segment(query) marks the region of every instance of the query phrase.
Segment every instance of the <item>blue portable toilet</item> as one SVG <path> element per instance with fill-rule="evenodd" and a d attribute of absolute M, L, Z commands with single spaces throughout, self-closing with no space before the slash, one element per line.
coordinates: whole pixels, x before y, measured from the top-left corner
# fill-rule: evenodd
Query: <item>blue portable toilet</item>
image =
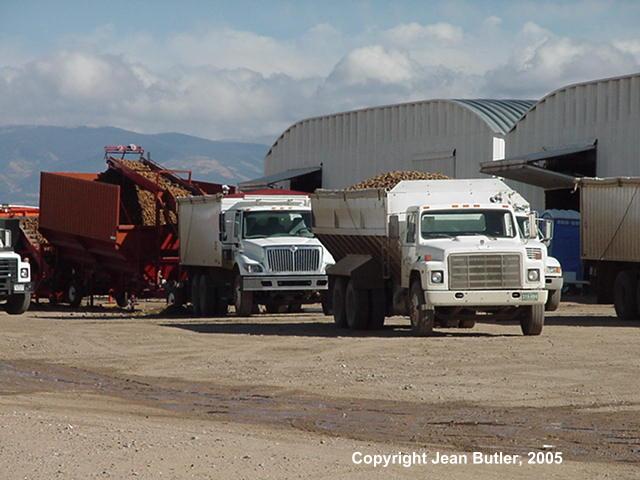
<path fill-rule="evenodd" d="M 561 265 L 565 284 L 571 284 L 583 281 L 583 272 L 582 263 L 580 255 L 580 212 L 573 210 L 549 209 L 542 214 L 542 218 L 553 221 L 553 238 L 550 243 L 549 254 L 558 259 Z"/>

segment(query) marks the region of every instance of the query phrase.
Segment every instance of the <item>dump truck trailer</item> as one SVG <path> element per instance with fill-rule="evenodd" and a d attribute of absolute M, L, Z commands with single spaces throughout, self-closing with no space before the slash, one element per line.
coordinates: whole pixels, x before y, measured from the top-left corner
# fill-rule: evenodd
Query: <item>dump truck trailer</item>
<path fill-rule="evenodd" d="M 45 237 L 48 246 L 46 259 L 47 276 L 39 282 L 41 294 L 47 294 L 52 301 L 78 306 L 84 297 L 95 294 L 113 294 L 119 306 L 126 307 L 136 297 L 165 297 L 165 283 L 178 278 L 179 243 L 177 225 L 177 197 L 181 195 L 200 195 L 222 191 L 223 186 L 192 180 L 190 172 L 165 169 L 144 155 L 144 148 L 133 145 L 105 146 L 106 172 L 96 173 L 42 172 L 40 186 L 39 232 Z"/>
<path fill-rule="evenodd" d="M 618 178 L 583 178 L 576 180 L 576 185 L 580 190 L 581 238 L 581 256 L 591 284 L 595 290 L 599 303 L 613 303 L 618 317 L 624 320 L 639 319 L 640 302 L 638 286 L 640 275 L 640 243 L 637 238 L 640 227 L 640 177 L 620 177 Z"/>
<path fill-rule="evenodd" d="M 334 320 L 338 326 L 356 329 L 381 328 L 388 315 L 409 315 L 414 333 L 428 336 L 436 326 L 472 327 L 478 315 L 490 314 L 497 318 L 519 319 L 524 335 L 538 335 L 542 332 L 547 296 L 544 272 L 547 253 L 545 245 L 538 241 L 537 220 L 534 214 L 529 215 L 529 238 L 523 238 L 516 221 L 514 208 L 505 197 L 511 189 L 498 179 L 401 181 L 392 189 L 317 191 L 311 197 L 314 220 L 314 232 L 335 258 L 336 264 L 328 268 Z"/>
<path fill-rule="evenodd" d="M 333 263 L 333 259 L 311 231 L 311 211 L 309 199 L 306 193 L 280 190 L 264 190 L 245 193 L 210 196 L 193 196 L 179 199 L 180 266 L 185 278 L 177 285 L 172 302 L 180 304 L 190 302 L 196 315 L 225 315 L 229 305 L 234 305 L 237 315 L 247 316 L 258 311 L 259 305 L 263 305 L 269 313 L 298 312 L 303 304 L 322 302 L 324 311 L 328 311 L 326 266 Z"/>

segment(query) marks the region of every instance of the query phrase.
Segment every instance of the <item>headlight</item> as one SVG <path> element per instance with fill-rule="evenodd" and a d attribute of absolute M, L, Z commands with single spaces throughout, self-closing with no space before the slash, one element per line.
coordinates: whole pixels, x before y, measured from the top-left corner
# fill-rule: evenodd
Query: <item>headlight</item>
<path fill-rule="evenodd" d="M 24 279 L 29 277 L 29 268 L 24 267 L 20 269 L 20 278 L 22 278 Z"/>
<path fill-rule="evenodd" d="M 528 281 L 533 282 L 538 281 L 540 277 L 540 273 L 538 269 L 529 269 L 527 275 L 527 277 Z"/>
<path fill-rule="evenodd" d="M 246 264 L 245 267 L 248 273 L 259 273 L 263 271 L 263 269 L 261 265 L 257 264 Z"/>
<path fill-rule="evenodd" d="M 547 266 L 545 269 L 545 271 L 547 275 L 561 275 L 562 273 L 561 267 L 557 266 Z"/>
<path fill-rule="evenodd" d="M 443 279 L 443 272 L 441 271 L 432 271 L 431 274 L 430 278 L 432 283 L 437 284 L 438 284 L 442 283 Z"/>

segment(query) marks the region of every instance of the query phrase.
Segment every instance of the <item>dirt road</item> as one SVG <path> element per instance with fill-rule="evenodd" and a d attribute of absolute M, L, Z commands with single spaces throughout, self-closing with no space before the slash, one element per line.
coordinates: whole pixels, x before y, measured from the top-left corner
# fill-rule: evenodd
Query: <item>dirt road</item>
<path fill-rule="evenodd" d="M 22 317 L 0 316 L 0 478 L 435 478 L 592 478 L 638 478 L 640 474 L 640 323 L 619 323 L 610 307 L 567 303 L 549 319 L 541 337 L 522 337 L 517 325 L 484 323 L 471 330 L 443 329 L 433 338 L 412 338 L 405 319 L 396 318 L 381 332 L 358 334 L 337 330 L 318 309 L 300 314 L 235 318 L 197 319 L 163 316 L 158 305 L 145 304 L 143 311 L 130 314 L 107 308 L 79 313 L 50 309 L 35 310 Z M 474 451 L 522 455 L 525 465 L 432 465 L 377 467 L 351 462 L 355 451 L 370 454 L 417 452 L 465 454 Z M 527 452 L 563 452 L 563 465 L 526 465 Z"/>

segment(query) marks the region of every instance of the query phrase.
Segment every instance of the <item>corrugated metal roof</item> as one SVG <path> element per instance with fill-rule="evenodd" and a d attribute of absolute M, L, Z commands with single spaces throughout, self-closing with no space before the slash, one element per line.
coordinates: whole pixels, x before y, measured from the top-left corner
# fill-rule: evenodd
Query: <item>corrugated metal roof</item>
<path fill-rule="evenodd" d="M 584 86 L 615 81 L 637 77 L 640 77 L 640 72 L 630 74 L 586 81 L 571 84 L 564 86 L 552 91 L 544 96 L 539 100 L 522 115 L 521 118 L 525 117 L 530 111 L 536 110 L 539 106 L 544 104 L 548 100 L 562 92 Z M 510 131 L 515 129 L 517 125 L 516 121 L 510 129 Z"/>
<path fill-rule="evenodd" d="M 483 119 L 494 131 L 506 134 L 518 121 L 524 114 L 537 103 L 532 100 L 516 100 L 512 99 L 504 100 L 482 99 L 455 99 L 451 101 L 459 104 L 475 113 Z"/>
<path fill-rule="evenodd" d="M 388 105 L 383 105 L 358 109 L 350 111 L 340 112 L 303 119 L 291 125 L 280 135 L 272 145 L 266 156 L 270 155 L 274 147 L 283 139 L 286 134 L 294 128 L 307 122 L 318 119 L 335 117 L 352 113 L 388 108 L 394 106 L 427 104 L 441 102 L 450 102 L 460 106 L 469 110 L 475 114 L 487 124 L 495 133 L 506 134 L 528 110 L 536 104 L 536 101 L 530 100 L 518 100 L 508 99 L 504 100 L 482 99 L 432 99 L 428 100 L 417 101 Z"/>

